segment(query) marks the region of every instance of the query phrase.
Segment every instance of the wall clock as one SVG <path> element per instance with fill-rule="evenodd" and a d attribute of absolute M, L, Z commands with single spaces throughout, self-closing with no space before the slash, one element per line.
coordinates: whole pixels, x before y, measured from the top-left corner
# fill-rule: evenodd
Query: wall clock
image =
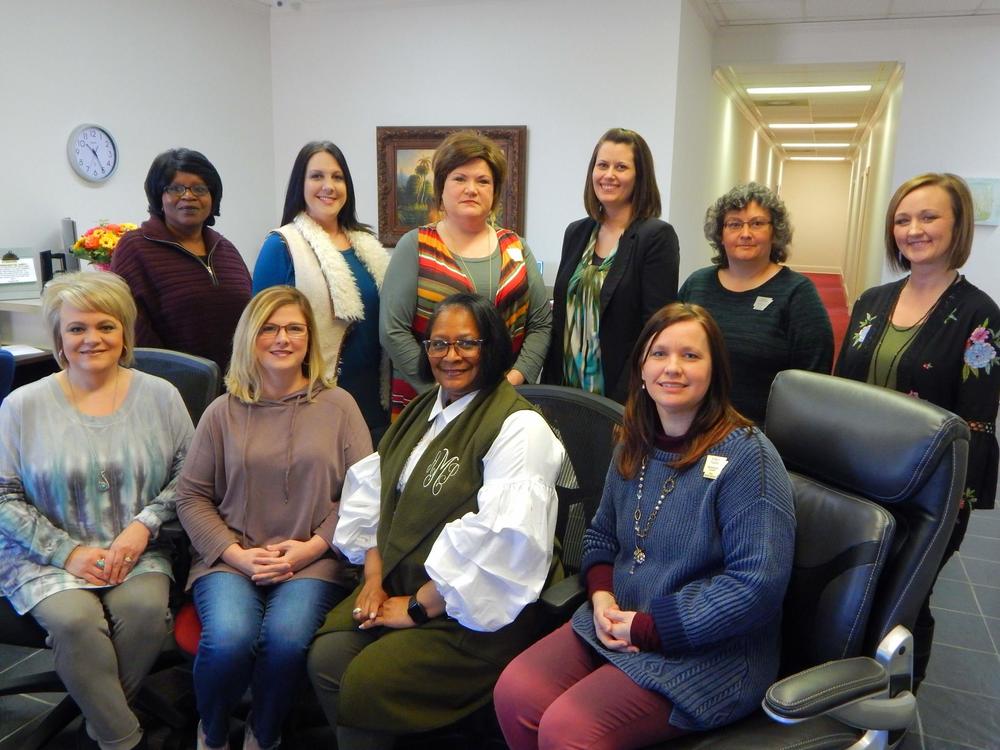
<path fill-rule="evenodd" d="M 108 130 L 101 126 L 93 124 L 82 124 L 73 129 L 67 144 L 67 154 L 70 165 L 78 175 L 89 182 L 98 183 L 106 181 L 115 171 L 118 165 L 119 155 L 117 144 Z"/>

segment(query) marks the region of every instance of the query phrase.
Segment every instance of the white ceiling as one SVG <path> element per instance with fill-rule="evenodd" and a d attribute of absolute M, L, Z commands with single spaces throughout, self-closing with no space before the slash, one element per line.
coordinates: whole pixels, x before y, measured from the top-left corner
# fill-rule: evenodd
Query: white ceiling
<path fill-rule="evenodd" d="M 1000 14 L 1000 0 L 698 0 L 704 11 L 704 15 L 720 27 L 769 24 L 808 23 L 838 21 L 858 21 L 907 18 L 928 18 Z"/>

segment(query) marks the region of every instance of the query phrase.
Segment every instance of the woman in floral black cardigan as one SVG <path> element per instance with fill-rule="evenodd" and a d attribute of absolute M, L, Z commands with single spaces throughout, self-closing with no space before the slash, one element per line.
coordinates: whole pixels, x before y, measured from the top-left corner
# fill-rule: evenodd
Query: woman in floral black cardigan
<path fill-rule="evenodd" d="M 898 188 L 888 207 L 885 230 L 887 258 L 892 269 L 911 273 L 904 279 L 867 290 L 854 305 L 847 338 L 842 347 L 835 371 L 838 375 L 883 386 L 930 401 L 961 416 L 970 425 L 971 439 L 966 485 L 956 525 L 941 567 L 957 551 L 965 534 L 972 508 L 994 508 L 997 485 L 998 451 L 995 428 L 1000 392 L 1000 309 L 988 295 L 968 282 L 958 271 L 969 257 L 973 236 L 973 204 L 968 186 L 957 175 L 931 173 L 912 178 Z M 934 623 L 926 601 L 916 624 L 915 679 L 922 679 L 929 655 Z"/>

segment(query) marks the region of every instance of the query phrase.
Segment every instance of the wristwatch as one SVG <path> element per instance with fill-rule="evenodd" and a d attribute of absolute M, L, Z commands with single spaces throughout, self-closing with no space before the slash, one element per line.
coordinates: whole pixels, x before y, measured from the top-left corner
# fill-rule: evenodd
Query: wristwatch
<path fill-rule="evenodd" d="M 430 618 L 425 607 L 417 600 L 416 593 L 410 597 L 407 609 L 407 613 L 414 623 L 418 625 L 426 624 Z"/>

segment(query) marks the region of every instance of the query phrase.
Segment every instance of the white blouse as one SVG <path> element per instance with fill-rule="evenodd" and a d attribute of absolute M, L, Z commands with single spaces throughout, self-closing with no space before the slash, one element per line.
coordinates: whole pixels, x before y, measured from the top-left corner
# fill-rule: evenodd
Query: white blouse
<path fill-rule="evenodd" d="M 447 614 L 474 631 L 494 631 L 512 622 L 524 607 L 538 599 L 548 574 L 552 556 L 557 507 L 555 480 L 566 453 L 542 416 L 531 410 L 522 410 L 508 416 L 483 460 L 484 480 L 477 497 L 478 510 L 446 524 L 431 549 L 424 566 L 445 601 Z M 375 453 L 350 467 L 345 481 L 333 543 L 354 564 L 363 564 L 366 551 L 375 546 L 379 520 L 381 485 L 379 453 Z M 398 486 L 403 487 L 430 442 L 473 401 L 475 391 L 444 407 L 439 396 L 428 418 L 430 426 L 406 462 Z"/>

